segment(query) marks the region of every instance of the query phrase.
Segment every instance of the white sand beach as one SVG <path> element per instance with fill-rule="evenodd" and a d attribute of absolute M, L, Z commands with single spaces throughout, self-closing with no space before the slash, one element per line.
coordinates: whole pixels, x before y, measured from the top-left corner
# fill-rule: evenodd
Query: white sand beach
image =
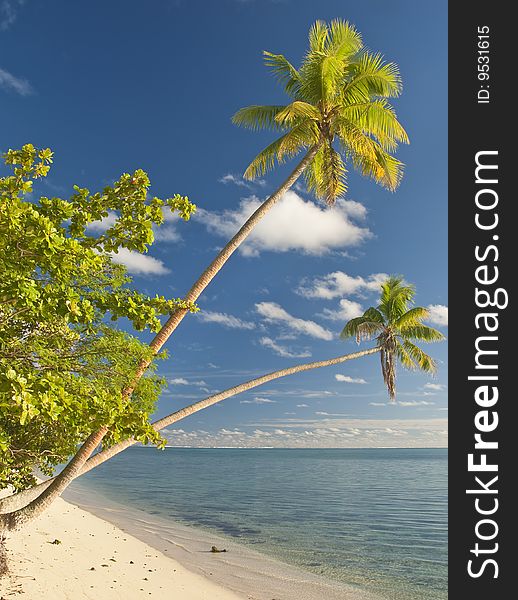
<path fill-rule="evenodd" d="M 105 521 L 59 498 L 46 513 L 21 531 L 13 534 L 7 541 L 7 548 L 10 576 L 0 579 L 0 599 L 5 600 L 20 597 L 29 600 L 43 599 L 54 600 L 134 600 L 142 598 L 189 600 L 242 600 L 248 597 L 238 595 L 183 567 L 176 561 Z"/>
<path fill-rule="evenodd" d="M 146 598 L 184 600 L 340 600 L 380 600 L 379 596 L 348 586 L 338 586 L 328 580 L 277 561 L 220 537 L 172 522 L 167 523 L 136 509 L 121 509 L 100 495 L 76 488 L 67 492 L 67 501 L 59 498 L 48 511 L 19 532 L 12 533 L 6 544 L 10 575 L 0 579 L 0 600 L 9 600 L 13 598 L 61 600 L 135 600 Z M 228 549 L 227 553 L 210 553 L 211 544 Z"/>

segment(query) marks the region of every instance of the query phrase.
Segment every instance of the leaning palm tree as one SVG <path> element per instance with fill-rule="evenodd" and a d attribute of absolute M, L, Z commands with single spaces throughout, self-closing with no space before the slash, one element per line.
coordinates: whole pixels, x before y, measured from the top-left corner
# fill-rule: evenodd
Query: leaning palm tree
<path fill-rule="evenodd" d="M 315 23 L 309 31 L 309 49 L 298 71 L 284 56 L 265 52 L 266 64 L 281 82 L 292 101 L 284 106 L 252 106 L 239 110 L 233 117 L 233 123 L 257 130 L 268 127 L 285 133 L 265 149 L 254 159 L 245 172 L 245 178 L 253 179 L 273 168 L 275 162 L 282 163 L 305 151 L 304 156 L 276 191 L 253 213 L 197 279 L 184 298 L 186 303 L 194 303 L 231 256 L 261 220 L 296 182 L 301 175 L 305 175 L 309 191 L 331 203 L 346 191 L 346 170 L 344 158 L 363 174 L 390 190 L 395 190 L 402 177 L 402 163 L 392 156 L 400 142 L 408 143 L 408 137 L 386 99 L 400 95 L 402 84 L 397 64 L 384 62 L 381 54 L 374 54 L 365 49 L 360 35 L 353 26 L 342 20 L 334 20 L 329 25 L 321 21 Z M 151 343 L 154 352 L 158 352 L 189 311 L 177 308 Z M 150 364 L 144 360 L 139 367 L 136 378 L 140 377 Z"/>
<path fill-rule="evenodd" d="M 256 106 L 242 109 L 233 116 L 234 123 L 257 129 L 271 127 L 286 133 L 257 156 L 245 172 L 245 176 L 252 179 L 272 168 L 276 162 L 281 163 L 305 151 L 304 156 L 282 184 L 248 219 L 197 279 L 184 298 L 187 306 L 195 302 L 234 252 L 245 240 L 257 224 L 304 172 L 309 191 L 331 203 L 346 190 L 346 168 L 342 155 L 359 171 L 390 190 L 396 189 L 402 175 L 402 164 L 392 156 L 399 143 L 409 141 L 386 98 L 398 96 L 402 90 L 398 67 L 393 63 L 385 63 L 381 55 L 372 53 L 364 48 L 360 35 L 353 26 L 341 20 L 334 20 L 330 25 L 318 20 L 310 30 L 308 51 L 298 71 L 281 55 L 265 53 L 266 63 L 281 81 L 292 100 L 287 106 L 261 107 Z M 45 493 L 31 502 L 28 510 L 0 518 L 0 535 L 2 527 L 11 528 L 44 511 L 49 504 L 62 493 L 72 479 L 78 474 L 96 446 L 102 441 L 108 430 L 105 426 L 91 435 L 64 471 L 54 480 Z M 188 309 L 176 309 L 149 345 L 153 354 L 157 354 L 187 314 Z M 152 357 L 139 362 L 132 382 L 122 392 L 123 401 L 130 397 L 138 382 L 151 363 Z M 339 144 L 339 152 L 334 147 L 335 143 Z"/>
<path fill-rule="evenodd" d="M 382 373 L 391 401 L 394 401 L 396 394 L 396 364 L 398 360 L 405 368 L 413 370 L 418 369 L 433 375 L 436 371 L 436 362 L 413 342 L 418 341 L 433 342 L 445 339 L 441 332 L 424 324 L 423 320 L 428 317 L 429 311 L 422 307 L 412 307 L 415 291 L 414 286 L 406 284 L 402 277 L 391 276 L 383 283 L 379 305 L 375 308 L 371 307 L 361 316 L 350 320 L 341 332 L 341 339 L 355 337 L 358 343 L 364 340 L 375 338 L 380 352 Z"/>

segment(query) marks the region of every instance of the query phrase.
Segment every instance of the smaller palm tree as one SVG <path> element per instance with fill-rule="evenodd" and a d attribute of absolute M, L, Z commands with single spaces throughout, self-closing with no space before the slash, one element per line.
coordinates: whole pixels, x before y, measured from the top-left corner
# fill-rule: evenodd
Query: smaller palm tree
<path fill-rule="evenodd" d="M 428 316 L 430 311 L 422 307 L 412 307 L 415 291 L 414 286 L 406 284 L 402 277 L 391 276 L 381 285 L 380 304 L 375 308 L 371 307 L 361 316 L 350 320 L 339 335 L 343 340 L 354 336 L 359 344 L 363 340 L 375 338 L 380 349 L 382 373 L 391 401 L 396 397 L 396 364 L 398 360 L 405 368 L 413 370 L 418 369 L 433 375 L 436 371 L 436 362 L 413 342 L 415 341 L 434 342 L 444 340 L 443 334 L 437 330 L 422 323 Z"/>

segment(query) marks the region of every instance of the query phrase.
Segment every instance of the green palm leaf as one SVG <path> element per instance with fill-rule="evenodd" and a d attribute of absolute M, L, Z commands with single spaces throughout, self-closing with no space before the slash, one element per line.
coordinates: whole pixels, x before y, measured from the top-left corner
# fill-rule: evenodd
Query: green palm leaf
<path fill-rule="evenodd" d="M 410 326 L 401 327 L 400 330 L 401 335 L 411 339 L 427 342 L 434 342 L 441 341 L 445 339 L 445 337 L 442 333 L 435 329 L 424 325 L 408 325 Z"/>
<path fill-rule="evenodd" d="M 296 68 L 281 54 L 274 54 L 267 51 L 263 51 L 265 65 L 270 68 L 278 80 L 284 87 L 285 91 L 291 96 L 296 96 L 300 87 L 300 77 Z"/>
<path fill-rule="evenodd" d="M 264 129 L 282 130 L 286 129 L 281 122 L 276 119 L 277 115 L 286 109 L 286 106 L 266 105 L 253 105 L 241 109 L 234 114 L 232 118 L 232 122 L 237 125 L 256 131 Z"/>

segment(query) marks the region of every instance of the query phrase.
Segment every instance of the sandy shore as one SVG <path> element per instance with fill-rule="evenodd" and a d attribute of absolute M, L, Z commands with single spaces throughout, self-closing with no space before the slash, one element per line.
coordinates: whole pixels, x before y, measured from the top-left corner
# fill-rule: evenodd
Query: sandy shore
<path fill-rule="evenodd" d="M 60 499 L 53 504 L 49 511 L 20 532 L 14 534 L 7 542 L 8 559 L 11 575 L 0 580 L 0 600 L 7 600 L 12 598 L 60 600 L 129 600 L 147 598 L 181 600 L 244 600 L 247 596 L 238 595 L 185 568 L 176 561 L 107 522 L 83 510 Z"/>

